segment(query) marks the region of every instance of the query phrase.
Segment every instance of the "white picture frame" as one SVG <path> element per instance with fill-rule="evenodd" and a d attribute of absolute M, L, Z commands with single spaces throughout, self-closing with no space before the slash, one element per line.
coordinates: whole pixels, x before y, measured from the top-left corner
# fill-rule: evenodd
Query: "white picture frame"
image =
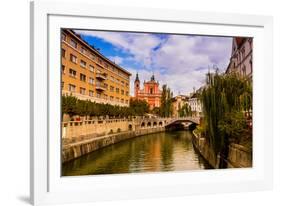
<path fill-rule="evenodd" d="M 91 4 L 67 2 L 35 1 L 31 3 L 31 106 L 31 130 L 31 153 L 30 157 L 31 163 L 31 200 L 34 205 L 53 203 L 87 202 L 94 201 L 189 195 L 194 194 L 205 194 L 225 192 L 239 192 L 271 189 L 273 182 L 272 160 L 273 138 L 273 101 L 272 22 L 272 17 L 264 16 L 182 11 L 155 9 L 146 9 L 104 6 Z M 114 30 L 139 31 L 149 31 L 204 34 L 215 35 L 238 35 L 253 36 L 256 40 L 254 44 L 254 73 L 253 77 L 254 87 L 254 144 L 253 169 L 236 169 L 187 172 L 144 174 L 88 176 L 80 177 L 60 177 L 60 109 L 59 104 L 60 100 L 60 70 L 52 68 L 60 68 L 59 59 L 60 39 L 58 33 L 62 27 Z"/>

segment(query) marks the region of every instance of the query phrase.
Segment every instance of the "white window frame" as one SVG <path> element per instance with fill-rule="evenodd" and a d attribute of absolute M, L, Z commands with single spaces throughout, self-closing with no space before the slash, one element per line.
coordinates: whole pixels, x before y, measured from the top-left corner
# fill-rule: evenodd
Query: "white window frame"
<path fill-rule="evenodd" d="M 80 65 L 82 68 L 86 68 L 87 64 L 87 62 L 81 59 L 80 61 Z"/>
<path fill-rule="evenodd" d="M 70 54 L 70 61 L 73 63 L 77 64 L 78 58 L 78 57 L 73 54 Z"/>
<path fill-rule="evenodd" d="M 78 44 L 77 41 L 71 38 L 69 43 L 73 48 L 77 49 L 78 48 Z"/>
<path fill-rule="evenodd" d="M 95 69 L 93 65 L 89 65 L 89 70 L 90 72 L 94 72 L 94 68 Z"/>

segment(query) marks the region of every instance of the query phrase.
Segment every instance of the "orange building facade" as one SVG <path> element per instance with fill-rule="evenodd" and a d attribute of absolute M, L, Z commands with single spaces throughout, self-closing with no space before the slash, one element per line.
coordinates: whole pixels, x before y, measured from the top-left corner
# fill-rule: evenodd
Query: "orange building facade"
<path fill-rule="evenodd" d="M 130 89 L 129 83 L 131 74 L 123 68 L 111 61 L 94 48 L 86 43 L 80 36 L 73 31 L 68 29 L 63 29 L 61 35 L 61 51 L 62 59 L 61 57 L 62 65 L 62 95 L 71 95 L 83 100 L 88 100 L 99 103 L 107 103 L 112 105 L 129 106 L 129 101 L 130 97 L 129 93 Z"/>
<path fill-rule="evenodd" d="M 161 98 L 161 94 L 162 92 L 159 88 L 159 82 L 155 81 L 155 78 L 153 74 L 150 80 L 151 81 L 146 82 L 144 81 L 143 85 L 143 89 L 141 89 L 140 85 L 140 81 L 137 73 L 136 78 L 134 84 L 134 94 L 135 98 L 141 100 L 145 100 L 149 105 L 150 109 L 152 109 L 156 107 L 160 107 Z"/>

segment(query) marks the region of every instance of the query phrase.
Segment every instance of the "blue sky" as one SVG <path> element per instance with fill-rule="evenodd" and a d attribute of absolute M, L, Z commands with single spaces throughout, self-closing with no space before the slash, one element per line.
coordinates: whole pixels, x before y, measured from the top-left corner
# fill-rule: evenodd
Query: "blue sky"
<path fill-rule="evenodd" d="M 75 30 L 76 33 L 80 34 L 83 39 L 90 44 L 100 49 L 100 52 L 113 61 L 132 73 L 131 82 L 131 95 L 133 95 L 133 83 L 136 73 L 139 72 L 140 81 L 149 80 L 153 73 L 161 85 L 166 84 L 172 89 L 174 95 L 183 94 L 188 94 L 193 91 L 193 88 L 197 89 L 203 85 L 205 81 L 205 75 L 214 64 L 219 68 L 221 72 L 225 70 L 229 62 L 231 51 L 232 41 L 232 37 L 215 37 L 209 36 L 187 35 L 156 34 L 148 33 L 118 32 L 112 32 L 88 30 Z"/>

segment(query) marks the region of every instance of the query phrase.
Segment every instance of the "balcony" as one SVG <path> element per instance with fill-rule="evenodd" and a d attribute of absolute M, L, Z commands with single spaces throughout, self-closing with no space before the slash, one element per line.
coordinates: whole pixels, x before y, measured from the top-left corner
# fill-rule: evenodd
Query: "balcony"
<path fill-rule="evenodd" d="M 98 82 L 97 84 L 96 82 L 96 90 L 103 91 L 107 90 L 106 89 L 106 87 L 104 83 L 102 83 Z"/>
<path fill-rule="evenodd" d="M 106 80 L 106 74 L 104 73 L 97 73 L 96 75 L 96 79 L 105 80 Z"/>

